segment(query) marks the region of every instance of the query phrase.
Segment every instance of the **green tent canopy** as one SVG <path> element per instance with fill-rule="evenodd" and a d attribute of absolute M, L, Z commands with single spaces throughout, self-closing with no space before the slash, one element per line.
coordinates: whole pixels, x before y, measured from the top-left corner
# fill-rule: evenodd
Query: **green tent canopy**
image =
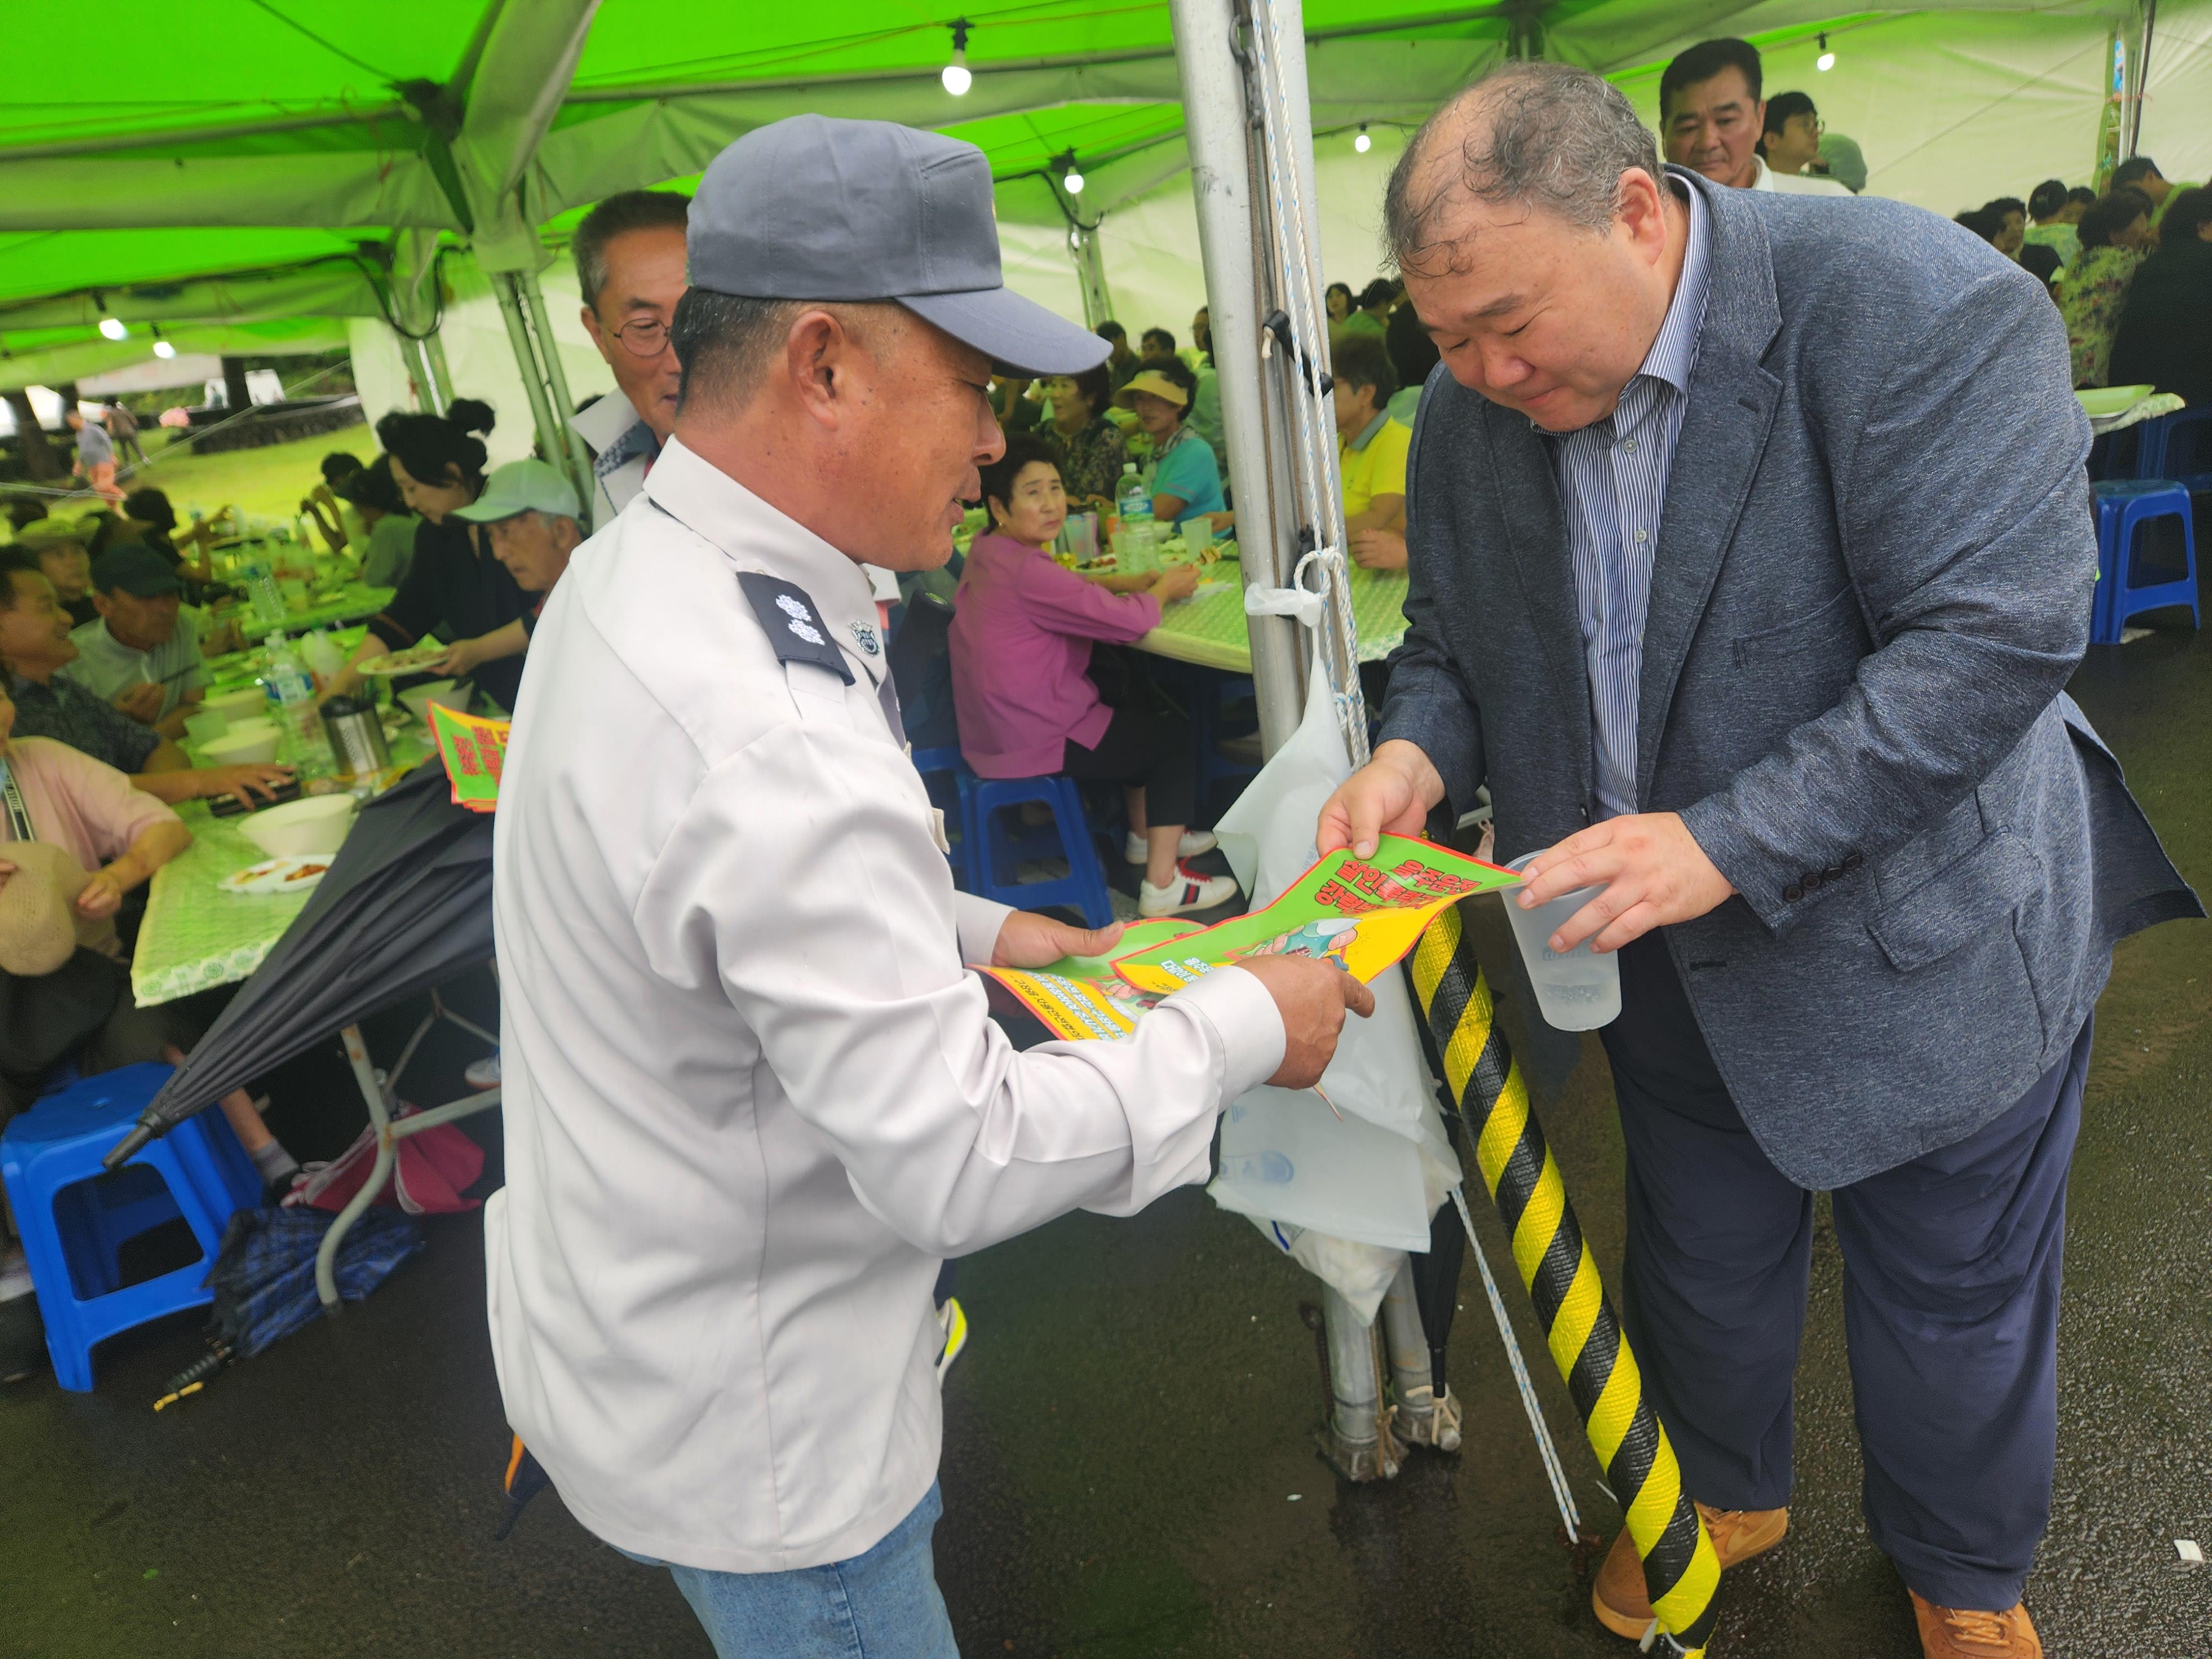
<path fill-rule="evenodd" d="M 1073 221 L 1097 224 L 1110 288 L 1170 318 L 1200 287 L 1188 202 L 1180 94 L 1165 0 L 1103 9 L 1093 0 L 981 0 L 963 9 L 970 92 L 956 99 L 938 79 L 953 49 L 950 20 L 900 0 L 842 0 L 836 7 L 672 7 L 659 0 L 392 0 L 363 9 L 285 0 L 110 0 L 91 58 L 76 15 L 47 7 L 11 15 L 5 75 L 19 82 L 0 125 L 0 352 L 16 354 L 20 331 L 118 316 L 128 322 L 385 316 L 417 276 L 428 248 L 467 245 L 487 271 L 539 266 L 588 204 L 615 190 L 689 179 L 741 131 L 801 110 L 902 120 L 969 137 L 991 156 L 1016 282 L 1067 305 L 1076 295 L 1065 234 Z M 2212 173 L 2212 0 L 2166 0 L 2152 26 L 2139 0 L 1974 0 L 1849 13 L 1814 0 L 1684 7 L 1662 0 L 1515 0 L 1476 6 L 1427 0 L 1310 0 L 1304 13 L 1314 126 L 1324 153 L 1323 257 L 1349 280 L 1370 273 L 1380 178 L 1407 129 L 1470 76 L 1509 54 L 1550 56 L 1607 73 L 1652 117 L 1659 67 L 1685 44 L 1713 33 L 1741 33 L 1767 52 L 1769 88 L 1812 91 L 1831 129 L 1858 138 L 1873 168 L 1869 188 L 1947 213 L 2048 177 L 2087 180 L 2109 114 L 2140 118 L 2139 144 L 2177 179 Z M 1354 162 L 1349 136 L 1364 123 L 1377 142 Z M 1085 187 L 1073 198 L 1060 184 L 1072 158 Z M 1824 33 L 1837 61 L 1826 72 L 1813 64 Z"/>

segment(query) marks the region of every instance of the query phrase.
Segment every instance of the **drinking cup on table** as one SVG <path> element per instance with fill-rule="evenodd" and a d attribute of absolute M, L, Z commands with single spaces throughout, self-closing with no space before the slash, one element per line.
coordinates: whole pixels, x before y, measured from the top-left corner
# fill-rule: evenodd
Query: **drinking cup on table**
<path fill-rule="evenodd" d="M 1549 937 L 1604 890 L 1601 884 L 1576 890 L 1534 909 L 1522 908 L 1516 889 L 1503 890 L 1502 900 L 1534 988 L 1541 1018 L 1558 1030 L 1577 1031 L 1598 1029 L 1617 1018 L 1622 1010 L 1618 953 L 1595 954 L 1587 939 L 1566 953 L 1550 950 Z M 1537 855 L 1530 853 L 1508 866 L 1517 873 Z"/>
<path fill-rule="evenodd" d="M 1188 556 L 1194 560 L 1201 558 L 1211 544 L 1213 535 L 1213 529 L 1210 517 L 1204 514 L 1198 514 L 1185 520 L 1181 527 Z"/>

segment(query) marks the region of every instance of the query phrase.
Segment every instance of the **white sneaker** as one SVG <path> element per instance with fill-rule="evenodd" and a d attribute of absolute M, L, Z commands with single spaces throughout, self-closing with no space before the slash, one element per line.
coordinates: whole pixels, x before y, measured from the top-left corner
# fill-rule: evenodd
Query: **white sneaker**
<path fill-rule="evenodd" d="M 957 1297 L 949 1297 L 938 1310 L 938 1318 L 945 1337 L 936 1364 L 937 1376 L 941 1384 L 947 1372 L 966 1346 L 969 1335 L 969 1322 Z"/>
<path fill-rule="evenodd" d="M 472 1063 L 465 1068 L 464 1079 L 471 1087 L 482 1091 L 501 1086 L 501 1056 L 497 1051 Z"/>
<path fill-rule="evenodd" d="M 1212 850 L 1218 844 L 1213 832 L 1204 830 L 1186 830 L 1178 842 L 1177 860 L 1194 858 Z M 1142 866 L 1147 862 L 1149 854 L 1146 837 L 1130 831 L 1125 839 L 1125 860 L 1130 864 Z"/>
<path fill-rule="evenodd" d="M 1139 914 L 1151 919 L 1209 909 L 1236 899 L 1240 890 L 1232 876 L 1211 877 L 1178 866 L 1176 878 L 1165 886 L 1156 886 L 1147 879 L 1139 882 Z"/>

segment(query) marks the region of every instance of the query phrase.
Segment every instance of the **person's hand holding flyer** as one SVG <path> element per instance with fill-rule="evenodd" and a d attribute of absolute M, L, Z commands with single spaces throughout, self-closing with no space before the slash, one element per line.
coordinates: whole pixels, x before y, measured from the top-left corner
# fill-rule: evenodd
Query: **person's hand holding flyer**
<path fill-rule="evenodd" d="M 1385 834 L 1370 860 L 1342 848 L 1324 857 L 1266 908 L 1205 929 L 1172 920 L 1133 924 L 1124 931 L 1115 957 L 1071 957 L 1035 970 L 978 967 L 1060 1038 L 1076 1040 L 1125 1036 L 1157 1001 L 1208 972 L 1249 958 L 1299 955 L 1335 963 L 1364 984 L 1410 952 L 1429 921 L 1443 907 L 1469 895 L 1516 884 L 1521 878 L 1511 872 L 1415 838 Z"/>

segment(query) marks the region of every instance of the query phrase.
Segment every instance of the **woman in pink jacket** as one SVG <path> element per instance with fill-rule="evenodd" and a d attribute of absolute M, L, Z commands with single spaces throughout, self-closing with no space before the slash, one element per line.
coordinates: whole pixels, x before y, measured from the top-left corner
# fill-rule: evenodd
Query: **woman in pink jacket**
<path fill-rule="evenodd" d="M 1127 856 L 1146 867 L 1138 901 L 1141 915 L 1152 918 L 1210 908 L 1237 896 L 1235 880 L 1192 871 L 1182 862 L 1214 846 L 1211 833 L 1187 831 L 1195 793 L 1195 744 L 1188 720 L 1146 706 L 1109 707 L 1088 673 L 1094 641 L 1133 642 L 1158 624 L 1163 604 L 1189 596 L 1197 581 L 1194 566 L 1162 570 L 1140 591 L 1115 594 L 1056 564 L 1047 550 L 1067 516 L 1063 483 L 1049 447 L 1039 439 L 1023 434 L 1010 439 L 1003 459 L 981 471 L 984 500 L 994 529 L 976 539 L 968 556 L 949 636 L 955 702 L 963 756 L 981 777 L 1018 778 L 1057 774 L 1124 785 L 1131 831 Z"/>

